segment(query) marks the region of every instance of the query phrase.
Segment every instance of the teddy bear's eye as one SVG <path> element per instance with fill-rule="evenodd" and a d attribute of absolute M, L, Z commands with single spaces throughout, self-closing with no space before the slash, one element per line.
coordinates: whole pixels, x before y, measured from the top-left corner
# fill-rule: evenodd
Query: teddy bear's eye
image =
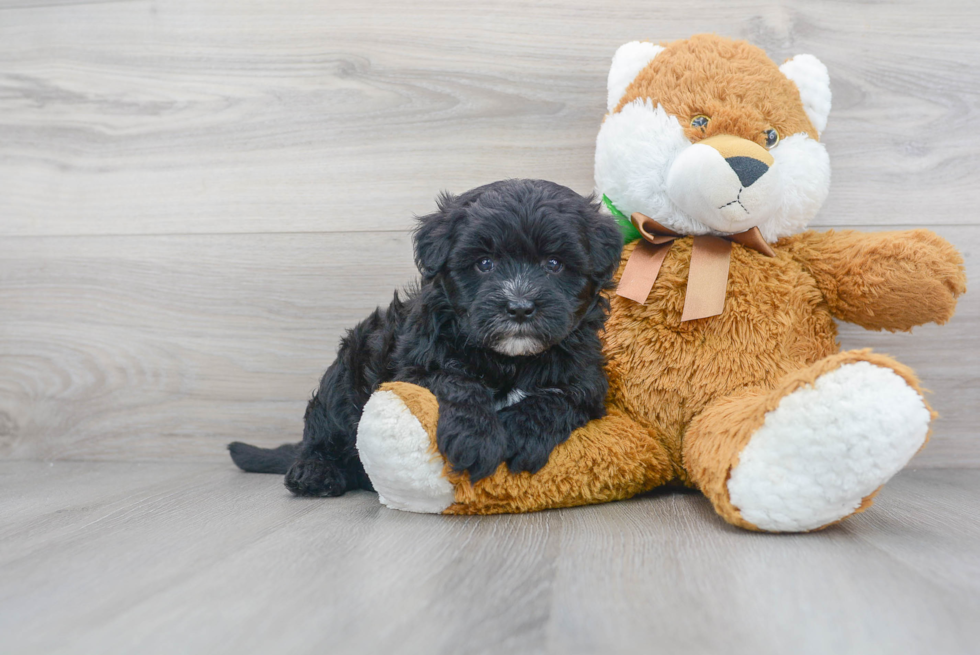
<path fill-rule="evenodd" d="M 698 115 L 691 119 L 691 126 L 693 127 L 702 129 L 706 127 L 710 120 L 710 118 L 704 115 Z"/>
<path fill-rule="evenodd" d="M 778 131 L 775 129 L 771 128 L 765 131 L 766 140 L 765 144 L 766 148 L 771 148 L 775 146 L 778 142 L 780 138 Z"/>

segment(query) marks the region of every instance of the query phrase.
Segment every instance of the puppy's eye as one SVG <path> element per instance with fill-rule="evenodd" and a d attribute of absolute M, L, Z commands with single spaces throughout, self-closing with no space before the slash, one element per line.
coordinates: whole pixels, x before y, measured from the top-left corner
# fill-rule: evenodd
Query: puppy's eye
<path fill-rule="evenodd" d="M 775 146 L 778 142 L 780 138 L 778 131 L 775 129 L 769 129 L 764 132 L 766 140 L 765 144 L 766 148 L 771 148 Z"/>
<path fill-rule="evenodd" d="M 549 258 L 544 264 L 544 268 L 550 273 L 558 273 L 564 268 L 564 264 L 556 258 Z"/>
<path fill-rule="evenodd" d="M 493 270 L 495 264 L 493 260 L 489 258 L 483 258 L 477 262 L 476 267 L 477 270 L 484 273 L 487 273 Z"/>
<path fill-rule="evenodd" d="M 691 126 L 697 128 L 704 129 L 710 121 L 710 118 L 704 115 L 697 115 L 691 119 Z"/>

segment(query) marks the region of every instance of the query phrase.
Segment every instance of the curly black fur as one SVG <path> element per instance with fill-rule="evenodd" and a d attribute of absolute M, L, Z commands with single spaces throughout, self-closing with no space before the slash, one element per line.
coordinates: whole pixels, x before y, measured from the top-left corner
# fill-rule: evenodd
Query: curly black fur
<path fill-rule="evenodd" d="M 536 471 L 543 467 L 554 447 L 589 420 L 603 416 L 607 384 L 599 337 L 610 306 L 601 292 L 609 288 L 620 257 L 622 236 L 613 219 L 600 213 L 598 204 L 554 183 L 535 180 L 508 180 L 487 185 L 457 196 L 441 195 L 437 212 L 420 218 L 414 235 L 415 257 L 423 279 L 402 301 L 396 294 L 388 309 L 378 309 L 343 338 L 336 361 L 328 368 L 306 410 L 303 442 L 265 450 L 237 442 L 228 445 L 234 462 L 245 471 L 285 472 L 285 485 L 298 496 L 338 496 L 351 489 L 371 487 L 355 448 L 357 426 L 364 404 L 381 383 L 394 380 L 411 382 L 432 390 L 439 404 L 438 447 L 456 471 L 468 471 L 473 482 L 492 474 L 502 461 L 513 471 Z"/>

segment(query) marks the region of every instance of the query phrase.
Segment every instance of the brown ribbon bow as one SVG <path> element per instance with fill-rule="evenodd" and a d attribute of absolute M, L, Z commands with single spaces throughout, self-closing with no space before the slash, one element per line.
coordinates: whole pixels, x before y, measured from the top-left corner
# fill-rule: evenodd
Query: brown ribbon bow
<path fill-rule="evenodd" d="M 747 231 L 721 237 L 704 235 L 693 237 L 693 241 L 687 288 L 681 322 L 714 316 L 723 313 L 733 241 L 771 258 L 775 254 L 763 238 L 757 226 Z M 617 289 L 617 294 L 641 304 L 645 304 L 664 260 L 674 240 L 683 236 L 666 228 L 646 215 L 637 212 L 632 214 L 631 221 L 645 240 L 639 242 L 628 260 Z"/>

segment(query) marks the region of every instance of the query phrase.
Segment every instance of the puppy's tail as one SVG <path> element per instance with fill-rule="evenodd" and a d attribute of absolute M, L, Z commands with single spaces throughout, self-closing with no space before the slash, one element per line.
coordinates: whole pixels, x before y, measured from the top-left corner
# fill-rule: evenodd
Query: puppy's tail
<path fill-rule="evenodd" d="M 274 449 L 256 447 L 242 442 L 232 442 L 228 446 L 232 460 L 241 469 L 247 472 L 285 474 L 296 458 L 299 444 L 284 444 Z"/>

